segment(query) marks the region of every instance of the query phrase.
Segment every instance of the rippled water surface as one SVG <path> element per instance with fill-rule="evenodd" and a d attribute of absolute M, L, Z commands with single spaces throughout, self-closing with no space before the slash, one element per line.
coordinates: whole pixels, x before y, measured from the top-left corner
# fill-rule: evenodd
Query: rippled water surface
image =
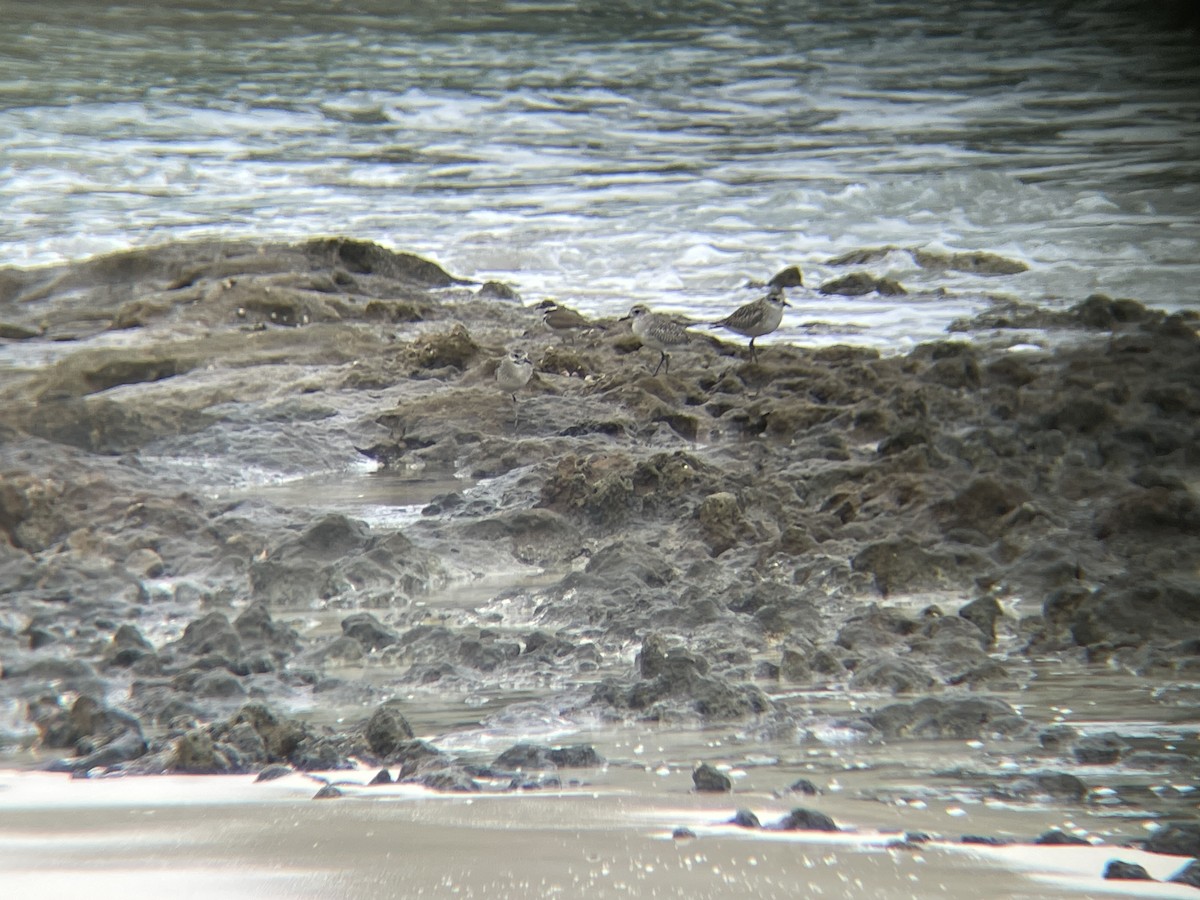
<path fill-rule="evenodd" d="M 1173 307 L 1198 303 L 1192 285 L 1200 274 L 1200 82 L 1194 32 L 1173 19 L 1187 7 L 1116 4 L 801 3 L 577 4 L 479 2 L 467 5 L 291 2 L 273 12 L 201 2 L 122 6 L 70 2 L 35 4 L 0 1 L 0 263 L 28 265 L 183 237 L 355 235 L 429 255 L 460 276 L 511 281 L 529 302 L 550 294 L 595 312 L 622 313 L 635 298 L 679 310 L 712 312 L 753 296 L 743 285 L 797 262 L 813 286 L 838 273 L 827 259 L 860 246 L 985 249 L 1028 262 L 1028 273 L 999 278 L 921 270 L 901 251 L 870 267 L 905 283 L 909 297 L 829 299 L 798 289 L 782 337 L 802 341 L 856 340 L 897 349 L 934 335 L 996 290 L 1039 302 L 1069 303 L 1097 290 Z"/>

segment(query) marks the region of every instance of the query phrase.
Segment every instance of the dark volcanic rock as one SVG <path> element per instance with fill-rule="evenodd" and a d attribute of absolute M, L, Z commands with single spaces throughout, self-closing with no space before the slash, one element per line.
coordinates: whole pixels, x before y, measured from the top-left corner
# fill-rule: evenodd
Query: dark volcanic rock
<path fill-rule="evenodd" d="M 1025 732 L 1029 725 L 1011 706 L 1000 700 L 974 697 L 963 699 L 942 699 L 930 697 L 911 703 L 890 705 L 867 717 L 867 721 L 887 738 L 913 737 L 938 739 L 943 738 L 969 739 L 996 733 L 1009 736 Z"/>
<path fill-rule="evenodd" d="M 491 764 L 499 769 L 535 770 L 557 768 L 572 768 L 595 767 L 604 765 L 605 759 L 590 745 L 578 745 L 556 748 L 526 743 L 520 743 L 503 752 Z"/>
<path fill-rule="evenodd" d="M 1090 842 L 1084 838 L 1064 832 L 1058 829 L 1051 829 L 1037 837 L 1033 843 L 1037 845 L 1090 845 Z"/>
<path fill-rule="evenodd" d="M 385 627 L 372 615 L 368 613 L 357 613 L 343 620 L 341 624 L 344 635 L 357 641 L 366 651 L 374 651 L 393 645 L 399 640 L 399 636 Z"/>
<path fill-rule="evenodd" d="M 866 272 L 858 271 L 823 283 L 816 289 L 823 294 L 834 294 L 850 296 L 859 296 L 874 292 L 886 296 L 902 295 L 907 293 L 903 287 L 893 279 L 874 276 Z"/>
<path fill-rule="evenodd" d="M 1119 860 L 1110 860 L 1106 865 L 1102 877 L 1107 880 L 1135 880 L 1150 881 L 1154 880 L 1143 866 Z"/>
<path fill-rule="evenodd" d="M 396 709 L 388 704 L 378 708 L 365 725 L 364 732 L 369 748 L 380 758 L 388 758 L 405 742 L 413 739 L 414 733 L 406 718 Z"/>
<path fill-rule="evenodd" d="M 1169 883 L 1178 883 L 1197 888 L 1200 888 L 1200 860 L 1193 859 L 1180 870 L 1167 879 Z"/>
<path fill-rule="evenodd" d="M 760 819 L 750 810 L 746 809 L 738 809 L 729 824 L 748 829 L 757 829 L 761 827 Z"/>
<path fill-rule="evenodd" d="M 795 808 L 788 813 L 775 827 L 780 830 L 840 831 L 840 829 L 830 817 L 820 812 L 803 808 Z"/>
<path fill-rule="evenodd" d="M 732 781 L 723 773 L 708 763 L 702 763 L 692 772 L 692 778 L 695 790 L 703 792 L 728 792 L 732 790 Z"/>
<path fill-rule="evenodd" d="M 1200 857 L 1200 821 L 1184 821 L 1182 822 L 1169 822 L 1154 832 L 1144 843 L 1145 849 L 1152 852 L 1174 855 Z"/>
<path fill-rule="evenodd" d="M 1106 734 L 1086 736 L 1077 741 L 1073 749 L 1073 753 L 1077 761 L 1085 765 L 1107 765 L 1117 762 L 1128 749 L 1129 745 L 1117 735 L 1111 732 Z"/>

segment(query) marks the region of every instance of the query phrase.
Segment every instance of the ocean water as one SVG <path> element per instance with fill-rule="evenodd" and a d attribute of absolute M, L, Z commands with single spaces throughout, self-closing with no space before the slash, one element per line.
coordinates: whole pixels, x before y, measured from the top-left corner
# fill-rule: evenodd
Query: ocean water
<path fill-rule="evenodd" d="M 152 5 L 0 2 L 0 266 L 42 264 L 170 240 L 218 236 L 293 239 L 342 233 L 428 256 L 462 277 L 508 281 L 529 304 L 549 295 L 591 313 L 622 314 L 634 301 L 708 317 L 757 295 L 747 284 L 797 263 L 807 276 L 776 339 L 802 342 L 854 341 L 896 351 L 942 334 L 950 320 L 983 308 L 993 293 L 1051 305 L 1073 304 L 1096 290 L 1174 309 L 1200 304 L 1200 60 L 1196 24 L 1183 4 L 883 2 L 672 3 L 556 2 L 386 3 L 375 0 L 232 5 L 198 0 Z M 906 297 L 827 298 L 810 288 L 846 271 L 828 261 L 848 249 L 897 247 L 867 269 L 905 284 Z M 1026 273 L 999 277 L 923 270 L 906 250 L 987 250 L 1028 264 Z"/>

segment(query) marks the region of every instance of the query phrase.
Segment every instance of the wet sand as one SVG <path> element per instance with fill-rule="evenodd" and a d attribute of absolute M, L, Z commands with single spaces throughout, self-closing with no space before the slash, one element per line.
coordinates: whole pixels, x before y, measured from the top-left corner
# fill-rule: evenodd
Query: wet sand
<path fill-rule="evenodd" d="M 250 777 L 176 777 L 75 781 L 58 775 L 0 772 L 0 862 L 7 898 L 78 897 L 81 885 L 97 900 L 142 896 L 250 898 L 531 897 L 847 897 L 924 898 L 1193 897 L 1194 889 L 1178 885 L 1102 881 L 1097 874 L 1111 857 L 1142 864 L 1157 878 L 1169 877 L 1184 860 L 1111 847 L 986 847 L 936 841 L 910 849 L 888 848 L 901 835 L 885 825 L 838 834 L 755 831 L 719 824 L 733 813 L 729 804 L 687 792 L 683 780 L 611 768 L 588 789 L 529 795 L 440 796 L 414 787 L 347 788 L 348 795 L 333 802 L 312 802 L 315 782 L 301 774 L 259 785 Z M 965 821 L 993 833 L 1007 815 L 974 809 Z M 817 804 L 840 819 L 862 812 L 861 804 L 834 800 Z M 925 817 L 903 814 L 909 828 L 938 822 L 932 809 Z M 671 838 L 676 826 L 690 827 L 696 838 Z M 1034 829 L 1055 817 L 1035 814 Z"/>

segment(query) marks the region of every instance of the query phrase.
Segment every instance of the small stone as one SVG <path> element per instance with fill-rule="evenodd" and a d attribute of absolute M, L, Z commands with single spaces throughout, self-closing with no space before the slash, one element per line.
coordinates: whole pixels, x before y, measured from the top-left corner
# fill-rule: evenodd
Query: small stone
<path fill-rule="evenodd" d="M 757 829 L 761 827 L 760 819 L 751 811 L 747 809 L 738 809 L 730 823 L 739 827 L 751 829 Z"/>
<path fill-rule="evenodd" d="M 1102 877 L 1107 880 L 1143 880 L 1150 881 L 1154 880 L 1143 866 L 1119 860 L 1110 860 L 1106 866 Z"/>
<path fill-rule="evenodd" d="M 814 783 L 808 779 L 802 778 L 793 782 L 788 788 L 788 792 L 809 795 L 815 795 L 819 793 L 818 789 Z"/>
<path fill-rule="evenodd" d="M 692 774 L 695 790 L 703 792 L 728 792 L 732 790 L 732 782 L 727 776 L 708 763 L 703 763 L 694 770 Z"/>
<path fill-rule="evenodd" d="M 692 839 L 696 837 L 696 833 L 689 828 L 684 826 L 679 826 L 674 829 L 672 833 L 672 837 L 677 840 Z"/>
<path fill-rule="evenodd" d="M 312 798 L 318 800 L 339 798 L 343 796 L 343 792 L 338 788 L 329 784 L 325 784 Z"/>

